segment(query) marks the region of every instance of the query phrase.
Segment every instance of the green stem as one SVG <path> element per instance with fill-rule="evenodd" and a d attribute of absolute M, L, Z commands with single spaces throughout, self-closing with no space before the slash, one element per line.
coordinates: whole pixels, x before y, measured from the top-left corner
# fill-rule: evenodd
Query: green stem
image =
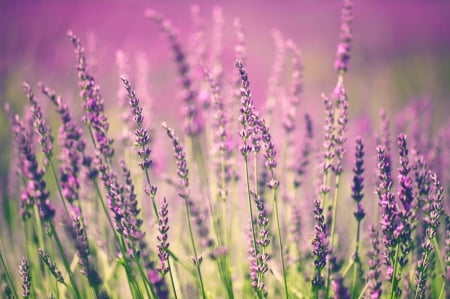
<path fill-rule="evenodd" d="M 250 220 L 252 235 L 252 240 L 254 249 L 256 254 L 257 247 L 256 244 L 256 234 L 254 225 L 253 220 L 253 210 L 251 202 L 251 194 L 249 177 L 248 160 L 247 155 L 245 155 L 244 158 L 245 171 L 246 179 L 247 191 L 249 208 L 250 216 Z"/>
<path fill-rule="evenodd" d="M 188 203 L 186 198 L 185 201 L 185 206 L 188 223 L 189 232 L 193 250 L 194 252 L 194 257 L 195 261 L 194 261 L 197 271 L 201 287 L 202 293 L 203 298 L 206 299 L 206 294 L 203 281 L 201 272 L 200 267 L 199 257 L 198 257 L 196 248 L 193 234 L 191 221 L 190 216 L 189 204 Z"/>
<path fill-rule="evenodd" d="M 338 194 L 339 188 L 340 176 L 338 173 L 335 178 L 335 186 L 333 202 L 332 207 L 332 217 L 331 222 L 332 220 L 330 235 L 331 233 L 330 240 L 330 251 L 333 252 L 334 246 L 334 241 L 336 226 L 337 205 L 338 201 Z M 329 293 L 331 278 L 331 266 L 332 265 L 328 264 L 326 291 L 326 297 L 328 297 Z"/>
<path fill-rule="evenodd" d="M 282 266 L 283 279 L 286 299 L 290 298 L 289 297 L 287 282 L 287 275 L 285 267 L 283 243 L 282 240 L 280 223 L 279 218 L 278 204 L 277 195 L 277 189 L 276 187 L 273 191 L 273 195 L 275 206 L 276 219 L 277 225 L 278 235 L 279 245 L 280 255 Z"/>
<path fill-rule="evenodd" d="M 392 286 L 390 298 L 391 299 L 395 298 L 395 294 L 398 286 L 397 274 L 398 262 L 399 248 L 399 244 L 397 244 L 396 247 L 394 263 L 394 267 L 392 277 L 391 284 Z"/>
<path fill-rule="evenodd" d="M 360 228 L 361 222 L 359 219 L 357 222 L 357 228 L 356 243 L 355 248 L 354 259 L 356 264 L 353 271 L 352 290 L 352 298 L 355 298 L 356 294 L 357 278 L 358 269 L 361 267 L 360 263 L 359 254 L 360 234 Z"/>
<path fill-rule="evenodd" d="M 172 269 L 170 262 L 170 256 L 167 260 L 169 271 L 169 275 L 172 287 L 173 293 L 174 298 L 177 299 L 177 294 L 176 290 L 173 276 Z"/>

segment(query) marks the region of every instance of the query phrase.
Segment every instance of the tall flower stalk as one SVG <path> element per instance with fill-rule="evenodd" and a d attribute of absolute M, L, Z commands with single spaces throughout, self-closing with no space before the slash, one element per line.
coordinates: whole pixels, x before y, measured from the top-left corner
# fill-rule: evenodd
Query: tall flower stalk
<path fill-rule="evenodd" d="M 201 269 L 201 264 L 203 260 L 203 257 L 199 255 L 194 237 L 191 220 L 191 215 L 197 217 L 197 214 L 192 214 L 193 207 L 195 209 L 195 204 L 192 199 L 190 194 L 189 187 L 189 179 L 188 177 L 189 173 L 187 165 L 186 157 L 183 146 L 179 142 L 173 130 L 166 125 L 165 121 L 162 125 L 172 142 L 174 152 L 174 156 L 176 160 L 178 171 L 177 169 L 177 174 L 179 178 L 178 189 L 178 195 L 184 200 L 187 220 L 188 224 L 190 238 L 193 251 L 194 255 L 192 258 L 193 263 L 197 270 L 198 275 L 198 279 L 201 287 L 202 297 L 205 299 L 206 295 Z M 207 225 L 204 223 L 200 222 L 196 221 L 198 225 Z"/>

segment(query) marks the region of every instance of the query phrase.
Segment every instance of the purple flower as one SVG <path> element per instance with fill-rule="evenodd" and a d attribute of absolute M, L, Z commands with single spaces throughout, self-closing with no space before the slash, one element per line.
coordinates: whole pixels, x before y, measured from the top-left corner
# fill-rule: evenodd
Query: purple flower
<path fill-rule="evenodd" d="M 394 235 L 397 228 L 398 218 L 398 208 L 395 202 L 395 196 L 391 191 L 392 186 L 390 158 L 387 154 L 384 146 L 377 146 L 378 166 L 378 180 L 377 193 L 379 198 L 380 214 L 381 218 L 380 222 L 383 239 L 382 238 L 384 263 L 388 268 L 392 268 L 392 264 L 395 254 L 395 247 L 397 244 L 398 240 Z M 390 280 L 390 274 L 388 270 L 388 275 L 387 280 Z"/>
<path fill-rule="evenodd" d="M 203 131 L 203 123 L 199 111 L 197 100 L 197 94 L 192 85 L 192 80 L 189 74 L 189 70 L 190 66 L 186 60 L 186 57 L 171 22 L 166 18 L 157 12 L 150 10 L 146 12 L 146 16 L 150 18 L 156 22 L 167 37 L 174 54 L 182 87 L 181 96 L 185 105 L 184 108 L 185 125 L 184 127 L 185 131 L 188 136 L 195 136 L 199 134 Z"/>
<path fill-rule="evenodd" d="M 163 122 L 162 127 L 166 130 L 167 136 L 171 139 L 177 166 L 177 174 L 179 179 L 178 186 L 178 195 L 183 199 L 184 199 L 189 211 L 189 213 L 196 226 L 198 234 L 200 238 L 200 243 L 206 247 L 211 247 L 215 244 L 210 235 L 209 229 L 207 225 L 206 213 L 201 209 L 198 206 L 197 202 L 193 200 L 190 194 L 189 185 L 188 170 L 185 151 L 184 150 L 173 130 L 167 126 L 167 123 Z M 195 262 L 199 263 L 201 257 L 193 257 Z"/>
<path fill-rule="evenodd" d="M 52 205 L 49 198 L 50 194 L 47 188 L 44 178 L 45 173 L 39 166 L 36 159 L 36 154 L 28 133 L 19 117 L 17 115 L 10 121 L 13 121 L 12 126 L 16 144 L 19 150 L 19 154 L 21 161 L 21 173 L 26 185 L 21 196 L 21 214 L 23 221 L 31 217 L 31 210 L 35 203 L 38 207 L 40 218 L 45 222 L 54 220 L 55 210 Z"/>
<path fill-rule="evenodd" d="M 368 262 L 369 270 L 367 275 L 368 289 L 369 294 L 371 299 L 377 299 L 381 298 L 381 293 L 382 293 L 380 277 L 381 275 L 380 266 L 381 268 L 380 257 L 380 247 L 378 232 L 374 226 L 370 224 L 369 228 L 370 232 L 370 244 L 371 246 L 368 255 Z"/>
<path fill-rule="evenodd" d="M 213 151 L 214 157 L 215 170 L 218 183 L 218 189 L 219 196 L 223 199 L 225 199 L 227 195 L 227 185 L 231 180 L 233 175 L 232 172 L 232 166 L 230 160 L 232 156 L 231 140 L 229 136 L 228 127 L 228 121 L 226 115 L 223 99 L 221 93 L 220 87 L 214 79 L 209 71 L 205 68 L 204 74 L 210 85 L 212 98 L 213 120 L 212 124 L 214 132 L 214 147 Z"/>
<path fill-rule="evenodd" d="M 114 149 L 112 148 L 113 140 L 107 136 L 109 127 L 108 119 L 104 113 L 104 101 L 99 88 L 94 77 L 89 72 L 87 68 L 85 53 L 85 49 L 83 48 L 79 39 L 70 31 L 67 33 L 74 47 L 77 58 L 77 68 L 79 79 L 79 83 L 81 90 L 81 96 L 83 100 L 83 108 L 87 114 L 83 118 L 84 122 L 92 128 L 96 147 L 97 147 L 105 158 L 111 158 L 114 153 Z"/>
<path fill-rule="evenodd" d="M 23 257 L 20 265 L 19 266 L 19 274 L 21 282 L 22 293 L 22 297 L 26 299 L 30 297 L 31 293 L 31 270 L 30 265 L 28 261 L 25 257 Z"/>
<path fill-rule="evenodd" d="M 399 238 L 400 242 L 400 249 L 399 262 L 401 267 L 404 267 L 407 263 L 409 254 L 412 249 L 413 243 L 411 236 L 413 228 L 411 225 L 411 221 L 414 217 L 412 208 L 413 200 L 415 196 L 413 190 L 412 180 L 410 176 L 410 170 L 408 154 L 408 149 L 406 139 L 406 135 L 400 134 L 398 137 L 398 144 L 400 160 L 399 177 L 399 187 L 398 196 L 399 200 L 402 204 L 402 208 L 399 209 L 398 216 L 401 222 L 397 229 L 401 229 Z"/>
<path fill-rule="evenodd" d="M 343 277 L 339 275 L 336 279 L 335 277 L 331 282 L 331 285 L 333 290 L 334 296 L 335 299 L 350 299 L 350 295 L 348 290 L 347 287 L 344 286 L 344 279 Z"/>
<path fill-rule="evenodd" d="M 23 85 L 26 95 L 31 106 L 31 110 L 33 114 L 33 124 L 39 139 L 38 141 L 41 146 L 43 152 L 47 159 L 51 159 L 53 152 L 53 139 L 50 130 L 50 126 L 46 122 L 43 115 L 42 110 L 40 106 L 36 100 L 29 84 L 24 81 Z"/>
<path fill-rule="evenodd" d="M 352 11 L 353 9 L 353 0 L 343 0 L 343 3 L 341 13 L 341 18 L 340 39 L 338 45 L 336 54 L 336 58 L 334 66 L 336 70 L 339 74 L 345 73 L 348 69 L 350 58 L 351 42 L 353 37 L 351 30 L 351 26 L 353 19 Z"/>
<path fill-rule="evenodd" d="M 283 122 L 283 127 L 287 133 L 291 132 L 295 129 L 296 125 L 296 113 L 297 109 L 300 99 L 300 95 L 303 90 L 303 65 L 301 53 L 295 44 L 289 39 L 286 44 L 287 48 L 291 54 L 292 58 L 292 67 L 293 69 L 291 77 L 291 83 L 289 99 L 289 104 L 285 118 Z"/>
<path fill-rule="evenodd" d="M 316 198 L 314 201 L 314 216 L 315 220 L 314 231 L 314 238 L 312 242 L 313 247 L 314 265 L 315 270 L 314 275 L 311 282 L 312 282 L 313 289 L 317 290 L 323 287 L 325 283 L 324 277 L 322 276 L 321 272 L 325 267 L 327 262 L 328 248 L 328 243 L 327 228 L 325 223 L 325 219 L 322 206 L 321 205 L 320 200 Z"/>
<path fill-rule="evenodd" d="M 168 237 L 167 233 L 169 229 L 168 222 L 168 205 L 165 196 L 160 203 L 160 208 L 158 212 L 159 216 L 158 228 L 159 234 L 157 235 L 158 245 L 157 244 L 158 252 L 158 256 L 160 260 L 160 265 L 158 269 L 162 275 L 166 274 L 169 270 L 168 260 L 169 258 L 168 247 L 169 249 Z"/>
<path fill-rule="evenodd" d="M 294 187 L 299 188 L 302 184 L 302 176 L 304 176 L 307 170 L 307 168 L 310 163 L 310 157 L 312 149 L 313 127 L 311 118 L 309 114 L 305 114 L 306 130 L 306 135 L 304 141 L 303 147 L 301 151 L 301 156 L 297 159 L 300 161 L 295 168 L 296 175 L 294 181 Z"/>
<path fill-rule="evenodd" d="M 363 186 L 364 177 L 363 179 L 364 165 L 364 146 L 361 138 L 359 136 L 355 141 L 356 145 L 355 154 L 355 165 L 353 169 L 353 173 L 352 198 L 356 202 L 357 206 L 357 210 L 354 214 L 355 218 L 359 222 L 365 217 L 365 213 L 363 208 L 361 202 L 364 196 L 363 191 Z"/>
<path fill-rule="evenodd" d="M 143 128 L 143 124 L 144 118 L 142 112 L 142 108 L 140 105 L 139 100 L 129 81 L 124 77 L 120 77 L 123 83 L 128 94 L 129 100 L 131 107 L 131 111 L 132 115 L 137 127 L 134 133 L 136 137 L 135 141 L 135 145 L 138 149 L 137 151 L 139 156 L 141 160 L 139 164 L 143 170 L 147 170 L 152 166 L 152 161 L 150 158 L 151 150 L 149 146 L 150 142 L 150 138 L 147 129 Z"/>
<path fill-rule="evenodd" d="M 345 134 L 348 122 L 348 111 L 349 103 L 346 92 L 345 88 L 342 84 L 338 84 L 335 89 L 333 93 L 333 98 L 335 98 L 336 104 L 336 108 L 338 111 L 336 122 L 334 126 L 333 142 L 335 154 L 333 155 L 335 160 L 332 167 L 333 171 L 336 175 L 340 175 L 342 172 L 342 163 L 344 156 L 345 151 L 344 147 L 346 140 Z"/>
<path fill-rule="evenodd" d="M 39 248 L 38 253 L 42 262 L 46 264 L 50 271 L 57 281 L 64 284 L 64 279 L 62 275 L 62 274 L 58 268 L 55 263 L 50 256 L 45 250 Z"/>
<path fill-rule="evenodd" d="M 87 277 L 89 283 L 92 287 L 97 288 L 102 282 L 102 280 L 94 266 L 90 261 L 89 258 L 90 255 L 88 242 L 87 235 L 82 223 L 80 217 L 76 216 L 72 216 L 68 223 L 65 224 L 65 228 L 68 233 L 72 239 L 75 245 L 79 259 L 80 273 Z"/>
<path fill-rule="evenodd" d="M 67 104 L 61 97 L 56 95 L 55 92 L 42 84 L 39 84 L 43 94 L 47 96 L 54 105 L 60 117 L 62 124 L 59 129 L 60 156 L 59 157 L 60 181 L 63 197 L 70 203 L 72 203 L 79 198 L 79 192 L 80 184 L 79 180 L 80 172 L 80 166 L 83 165 L 88 169 L 88 176 L 92 178 L 96 176 L 97 172 L 91 165 L 92 158 L 85 153 L 86 145 L 85 139 L 82 135 L 82 130 L 76 122 L 74 121 Z"/>

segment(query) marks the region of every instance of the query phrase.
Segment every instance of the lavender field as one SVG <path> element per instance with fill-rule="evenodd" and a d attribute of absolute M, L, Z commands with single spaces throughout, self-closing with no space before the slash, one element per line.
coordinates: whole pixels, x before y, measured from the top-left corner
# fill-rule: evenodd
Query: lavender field
<path fill-rule="evenodd" d="M 450 4 L 443 1 L 427 2 L 334 1 L 317 3 L 306 1 L 197 1 L 120 1 L 4 1 L 0 3 L 0 140 L 2 147 L 0 154 L 0 298 L 431 298 L 449 298 L 450 294 L 450 68 Z"/>

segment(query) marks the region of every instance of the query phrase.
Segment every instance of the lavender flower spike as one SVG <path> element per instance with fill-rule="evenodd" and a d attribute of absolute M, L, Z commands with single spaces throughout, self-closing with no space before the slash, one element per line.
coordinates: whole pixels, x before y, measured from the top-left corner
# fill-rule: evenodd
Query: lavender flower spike
<path fill-rule="evenodd" d="M 186 56 L 181 46 L 174 28 L 169 20 L 158 12 L 151 10 L 145 12 L 145 16 L 155 21 L 161 27 L 161 31 L 168 37 L 170 45 L 174 54 L 182 87 L 182 99 L 185 105 L 184 109 L 185 123 L 184 129 L 188 136 L 195 136 L 199 134 L 203 131 L 203 121 L 199 113 L 199 109 L 197 101 L 197 94 L 192 85 L 192 80 L 189 74 L 190 66 L 186 60 Z"/>
<path fill-rule="evenodd" d="M 169 270 L 168 260 L 169 258 L 168 247 L 169 249 L 168 237 L 167 233 L 169 229 L 168 222 L 168 204 L 165 197 L 160 201 L 159 218 L 158 229 L 159 233 L 157 237 L 158 243 L 157 247 L 158 249 L 158 256 L 160 259 L 160 265 L 158 269 L 162 275 L 166 274 Z"/>
<path fill-rule="evenodd" d="M 22 174 L 27 183 L 21 197 L 21 209 L 22 219 L 25 220 L 31 216 L 31 209 L 35 203 L 37 204 L 40 218 L 44 221 L 52 221 L 55 214 L 55 210 L 52 205 L 49 198 L 50 194 L 47 188 L 44 178 L 45 173 L 39 166 L 36 158 L 36 154 L 31 142 L 30 137 L 18 116 L 16 116 L 13 121 L 13 129 L 15 136 L 17 146 L 18 146 L 20 158 L 22 162 Z"/>
<path fill-rule="evenodd" d="M 33 124 L 39 137 L 39 142 L 42 148 L 42 151 L 48 160 L 51 158 L 53 150 L 53 141 L 50 130 L 50 126 L 46 122 L 43 116 L 43 114 L 40 106 L 36 100 L 34 95 L 29 84 L 24 81 L 23 86 L 27 97 L 31 106 L 31 110 L 33 114 L 33 118 L 34 120 Z"/>
<path fill-rule="evenodd" d="M 122 76 L 121 79 L 124 85 L 128 95 L 130 101 L 129 102 L 131 106 L 131 110 L 133 117 L 134 121 L 136 122 L 137 128 L 135 131 L 136 140 L 135 138 L 135 145 L 138 149 L 137 153 L 141 160 L 139 164 L 144 171 L 149 169 L 152 164 L 152 160 L 150 159 L 151 149 L 149 148 L 150 140 L 149 134 L 147 129 L 143 128 L 143 124 L 144 118 L 142 112 L 142 108 L 136 95 L 135 91 L 126 77 Z"/>
<path fill-rule="evenodd" d="M 22 297 L 25 299 L 29 298 L 31 294 L 31 272 L 30 265 L 28 261 L 25 257 L 23 257 L 20 265 L 19 266 L 19 273 L 22 284 Z"/>
<path fill-rule="evenodd" d="M 313 247 L 314 263 L 315 272 L 311 282 L 312 282 L 313 290 L 316 292 L 323 287 L 324 287 L 325 283 L 324 277 L 322 276 L 321 271 L 325 268 L 327 259 L 328 251 L 327 228 L 326 229 L 325 219 L 321 205 L 320 200 L 316 199 L 314 201 L 314 209 L 315 227 L 314 225 L 315 236 L 312 243 Z"/>
<path fill-rule="evenodd" d="M 364 146 L 361 138 L 359 136 L 356 141 L 355 161 L 355 165 L 353 169 L 354 177 L 353 175 L 352 196 L 353 200 L 357 203 L 357 209 L 354 213 L 355 218 L 359 222 L 365 217 L 365 213 L 363 208 L 361 202 L 364 196 L 363 192 L 363 185 L 364 177 L 363 179 L 364 165 Z"/>
<path fill-rule="evenodd" d="M 353 7 L 353 0 L 343 0 L 343 3 L 341 13 L 341 25 L 340 40 L 337 49 L 335 62 L 334 67 L 339 74 L 343 75 L 348 69 L 350 59 L 350 55 L 352 36 L 351 27 L 353 19 L 352 11 Z"/>
<path fill-rule="evenodd" d="M 95 78 L 90 74 L 87 68 L 85 53 L 85 49 L 83 48 L 79 39 L 70 31 L 67 34 L 71 40 L 74 47 L 77 58 L 77 68 L 79 79 L 79 83 L 81 90 L 81 96 L 83 100 L 83 108 L 87 114 L 83 117 L 83 121 L 90 126 L 93 130 L 94 139 L 97 147 L 105 158 L 111 158 L 114 153 L 114 149 L 112 148 L 113 140 L 107 136 L 109 127 L 108 120 L 104 112 L 103 96 L 100 93 L 100 89 L 96 82 Z"/>

